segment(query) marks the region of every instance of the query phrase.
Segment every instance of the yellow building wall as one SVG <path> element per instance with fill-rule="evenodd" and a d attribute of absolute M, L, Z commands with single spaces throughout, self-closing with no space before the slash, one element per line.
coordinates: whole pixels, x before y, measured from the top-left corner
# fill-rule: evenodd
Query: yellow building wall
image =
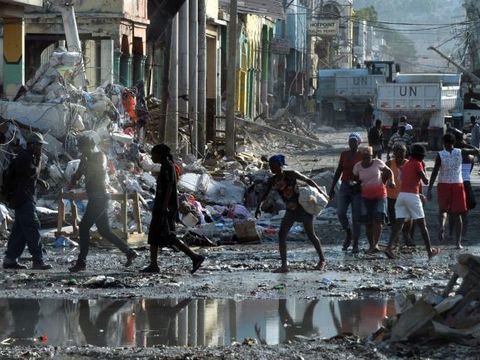
<path fill-rule="evenodd" d="M 259 94 L 262 66 L 262 29 L 264 25 L 273 26 L 273 22 L 263 17 L 255 15 L 245 15 L 241 28 L 242 34 L 240 38 L 239 54 L 237 54 L 239 60 L 239 64 L 237 74 L 237 84 L 236 111 L 244 114 L 248 114 L 249 101 L 252 102 L 252 114 L 258 114 L 258 103 L 257 98 Z M 253 72 L 253 78 L 249 78 L 249 73 Z"/>

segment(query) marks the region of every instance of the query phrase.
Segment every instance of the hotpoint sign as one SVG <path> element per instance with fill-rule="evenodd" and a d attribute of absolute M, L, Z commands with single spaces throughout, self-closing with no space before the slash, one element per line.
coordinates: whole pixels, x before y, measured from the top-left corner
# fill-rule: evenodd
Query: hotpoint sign
<path fill-rule="evenodd" d="M 311 24 L 311 28 L 312 34 L 319 36 L 333 36 L 337 35 L 339 27 L 339 22 L 338 20 L 334 20 L 320 19 Z"/>

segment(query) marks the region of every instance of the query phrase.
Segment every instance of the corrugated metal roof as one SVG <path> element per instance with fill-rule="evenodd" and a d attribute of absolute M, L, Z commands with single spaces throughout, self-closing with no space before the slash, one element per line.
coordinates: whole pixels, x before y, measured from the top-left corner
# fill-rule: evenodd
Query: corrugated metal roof
<path fill-rule="evenodd" d="M 278 19 L 284 19 L 285 17 L 282 0 L 238 0 L 238 13 L 248 14 L 252 14 L 271 17 Z M 219 0 L 220 9 L 228 13 L 230 5 L 230 0 Z"/>

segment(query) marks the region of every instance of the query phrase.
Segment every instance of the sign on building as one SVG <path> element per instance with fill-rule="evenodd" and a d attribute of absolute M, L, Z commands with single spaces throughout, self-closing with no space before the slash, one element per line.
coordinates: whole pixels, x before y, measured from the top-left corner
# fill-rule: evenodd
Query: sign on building
<path fill-rule="evenodd" d="M 333 36 L 337 35 L 339 27 L 339 20 L 325 19 L 320 19 L 311 24 L 311 27 L 312 35 L 321 36 Z"/>

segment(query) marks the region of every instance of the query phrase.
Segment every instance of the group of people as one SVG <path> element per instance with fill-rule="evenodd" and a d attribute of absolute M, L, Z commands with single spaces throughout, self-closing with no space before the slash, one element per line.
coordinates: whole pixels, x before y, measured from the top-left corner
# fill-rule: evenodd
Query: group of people
<path fill-rule="evenodd" d="M 432 188 L 438 177 L 437 192 L 440 228 L 439 233 L 439 241 L 443 241 L 447 216 L 450 224 L 450 234 L 454 236 L 457 248 L 462 248 L 462 238 L 466 230 L 467 214 L 476 204 L 470 181 L 475 156 L 479 154 L 478 148 L 463 142 L 463 134 L 456 136 L 451 133 L 446 133 L 443 138 L 444 150 L 438 152 L 430 179 L 426 174 L 424 160 L 427 150 L 419 143 L 411 144 L 411 139 L 405 132 L 405 123 L 400 121 L 397 132 L 389 139 L 386 163 L 381 160 L 381 153 L 378 148 L 371 146 L 359 148 L 362 140 L 359 134 L 353 132 L 349 137 L 349 149 L 341 153 L 329 194 L 331 198 L 336 197 L 338 218 L 346 234 L 342 250 L 347 251 L 351 244 L 353 255 L 359 252 L 358 240 L 360 235 L 361 224 L 365 224 L 369 246 L 367 253 L 380 252 L 378 244 L 384 223 L 387 218 L 393 228 L 387 246 L 384 251 L 388 258 L 395 258 L 394 250 L 398 244 L 399 237 L 402 230 L 406 246 L 413 245 L 412 237 L 415 228 L 419 228 L 429 258 L 438 254 L 440 249 L 432 247 L 425 219 L 424 207 L 425 201 L 432 199 Z M 369 131 L 369 144 L 379 139 L 381 132 L 376 129 L 382 125 L 378 119 L 376 125 Z M 347 210 L 350 205 L 352 210 L 352 219 L 351 224 L 347 217 Z M 337 194 L 335 192 L 336 185 L 341 177 L 341 184 Z M 422 194 L 422 186 L 428 186 L 427 195 Z M 390 159 L 390 148 L 394 154 Z"/>
<path fill-rule="evenodd" d="M 378 119 L 368 136 L 370 145 L 360 148 L 363 138 L 357 133 L 350 134 L 348 140 L 349 149 L 341 153 L 329 193 L 324 195 L 331 199 L 336 198 L 338 218 L 346 234 L 342 249 L 346 252 L 350 247 L 353 254 L 359 253 L 359 241 L 361 225 L 365 225 L 368 244 L 367 254 L 381 251 L 378 244 L 387 215 L 392 228 L 387 247 L 384 251 L 388 258 L 395 258 L 395 251 L 402 228 L 406 244 L 412 244 L 413 230 L 419 227 L 429 259 L 437 255 L 440 249 L 432 247 L 425 219 L 424 206 L 425 201 L 432 198 L 432 187 L 438 177 L 438 198 L 440 229 L 439 240 L 443 240 L 447 215 L 459 249 L 463 247 L 461 243 L 467 211 L 476 205 L 470 183 L 470 177 L 475 157 L 479 154 L 478 148 L 465 143 L 462 138 L 448 132 L 443 138 L 444 150 L 438 152 L 430 180 L 426 174 L 424 160 L 427 151 L 422 144 L 411 144 L 411 138 L 405 131 L 405 121 L 400 121 L 398 130 L 389 140 L 387 150 L 387 163 L 381 160 L 383 149 L 383 135 L 381 131 L 381 123 Z M 13 185 L 9 195 L 10 205 L 15 211 L 15 220 L 8 242 L 3 264 L 4 269 L 27 269 L 18 260 L 26 245 L 32 255 L 33 263 L 32 269 L 46 270 L 52 267 L 43 261 L 43 251 L 40 239 L 40 225 L 35 208 L 35 197 L 37 185 L 47 189 L 49 184 L 39 178 L 42 147 L 45 142 L 41 134 L 32 132 L 27 139 L 27 148 L 19 151 L 9 167 Z M 130 266 L 139 255 L 111 231 L 107 213 L 109 197 L 106 190 L 106 157 L 97 147 L 91 138 L 84 136 L 78 139 L 78 147 L 81 157 L 79 168 L 72 178 L 69 186 L 74 187 L 80 178 L 85 177 L 88 204 L 80 225 L 80 251 L 77 260 L 69 271 L 78 272 L 86 269 L 91 227 L 96 224 L 100 234 L 123 252 L 126 257 L 125 266 Z M 178 210 L 177 175 L 171 151 L 167 145 L 160 144 L 151 148 L 152 162 L 162 164 L 157 179 L 157 186 L 148 238 L 150 246 L 150 264 L 140 271 L 147 273 L 159 272 L 158 259 L 158 249 L 168 245 L 184 252 L 192 261 L 192 274 L 199 269 L 205 259 L 176 237 L 175 226 Z M 279 233 L 279 248 L 281 264 L 275 272 L 288 272 L 286 239 L 289 231 L 295 222 L 301 222 L 318 255 L 317 270 L 325 270 L 326 262 L 320 240 L 315 233 L 313 225 L 313 216 L 300 205 L 296 181 L 302 181 L 323 193 L 321 188 L 311 179 L 296 171 L 284 169 L 286 163 L 284 155 L 275 155 L 268 160 L 272 174 L 267 184 L 267 188 L 256 209 L 255 216 L 259 216 L 261 204 L 272 190 L 276 190 L 285 203 L 286 211 L 281 223 Z M 351 205 L 352 221 L 347 218 L 347 210 Z M 422 193 L 422 186 L 428 186 L 426 198 Z M 341 178 L 341 185 L 336 193 L 336 185 Z M 394 155 L 390 160 L 390 150 Z"/>
<path fill-rule="evenodd" d="M 26 149 L 21 149 L 12 160 L 8 168 L 10 183 L 6 196 L 10 207 L 14 209 L 15 218 L 12 230 L 8 240 L 3 265 L 3 269 L 26 269 L 27 266 L 17 261 L 27 245 L 32 256 L 33 261 L 32 270 L 51 270 L 51 265 L 44 262 L 42 245 L 40 237 L 40 224 L 36 211 L 36 199 L 37 185 L 48 190 L 48 183 L 40 178 L 42 146 L 46 143 L 41 134 L 33 132 L 28 135 Z M 124 253 L 126 257 L 125 267 L 130 266 L 139 255 L 125 242 L 112 232 L 108 217 L 108 208 L 109 196 L 106 189 L 107 160 L 103 152 L 97 150 L 93 139 L 86 136 L 80 136 L 77 143 L 81 158 L 78 170 L 73 176 L 69 185 L 72 189 L 80 179 L 84 176 L 88 203 L 79 228 L 79 255 L 74 265 L 69 268 L 70 272 L 78 272 L 86 269 L 90 238 L 90 229 L 95 223 L 100 234 Z M 204 256 L 194 252 L 176 236 L 175 225 L 178 209 L 177 176 L 170 148 L 166 145 L 160 144 L 152 147 L 152 161 L 161 165 L 160 171 L 157 177 L 156 193 L 153 208 L 153 214 L 148 239 L 150 246 L 150 264 L 140 271 L 147 273 L 160 272 L 157 260 L 159 247 L 170 246 L 182 251 L 192 260 L 191 273 L 195 273 L 205 260 Z"/>

